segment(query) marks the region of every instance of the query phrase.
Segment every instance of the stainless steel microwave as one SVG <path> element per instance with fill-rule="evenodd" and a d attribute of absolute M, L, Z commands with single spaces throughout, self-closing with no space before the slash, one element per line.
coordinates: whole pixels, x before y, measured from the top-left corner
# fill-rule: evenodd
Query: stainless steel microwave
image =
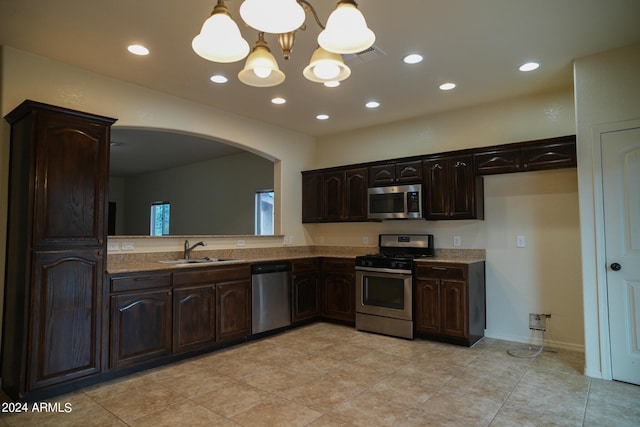
<path fill-rule="evenodd" d="M 422 184 L 415 184 L 413 185 L 374 187 L 368 189 L 368 219 L 422 219 Z"/>

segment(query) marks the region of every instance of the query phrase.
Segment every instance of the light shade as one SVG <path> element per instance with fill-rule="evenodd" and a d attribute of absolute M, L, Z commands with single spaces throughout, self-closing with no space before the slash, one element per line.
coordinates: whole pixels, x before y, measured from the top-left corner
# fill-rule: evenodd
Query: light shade
<path fill-rule="evenodd" d="M 285 80 L 285 75 L 278 67 L 276 59 L 270 52 L 264 39 L 264 35 L 261 31 L 259 38 L 247 59 L 244 68 L 239 72 L 238 77 L 240 81 L 248 85 L 258 87 L 268 87 L 275 86 L 281 83 Z"/>
<path fill-rule="evenodd" d="M 251 27 L 259 31 L 275 34 L 286 33 L 294 31 L 301 27 L 305 20 L 305 12 L 302 6 L 295 0 L 245 0 L 240 7 L 240 14 L 243 20 Z"/>
<path fill-rule="evenodd" d="M 311 58 L 310 63 L 303 71 L 303 75 L 309 80 L 320 83 L 323 83 L 333 81 L 340 81 L 344 80 L 350 76 L 351 72 L 350 68 L 344 64 L 342 57 L 338 54 L 326 51 L 322 47 L 318 47 L 314 52 Z"/>
<path fill-rule="evenodd" d="M 207 60 L 224 63 L 236 62 L 246 57 L 250 49 L 247 41 L 243 38 L 237 25 L 232 19 L 228 10 L 224 4 L 224 0 L 218 0 L 218 4 L 215 7 L 211 15 L 204 23 L 200 33 L 192 40 L 192 49 L 200 56 Z"/>
<path fill-rule="evenodd" d="M 375 41 L 375 34 L 368 28 L 363 15 L 357 8 L 355 1 L 351 0 L 341 0 L 328 19 L 326 27 L 318 36 L 318 42 L 321 47 L 330 52 L 344 54 L 359 53 L 371 47 Z"/>

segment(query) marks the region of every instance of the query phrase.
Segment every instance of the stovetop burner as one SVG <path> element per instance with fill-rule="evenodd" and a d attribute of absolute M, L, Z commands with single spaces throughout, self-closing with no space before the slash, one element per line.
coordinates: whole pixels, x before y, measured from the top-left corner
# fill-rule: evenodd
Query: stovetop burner
<path fill-rule="evenodd" d="M 379 236 L 379 246 L 380 252 L 376 254 L 372 254 L 356 257 L 356 266 L 362 267 L 407 270 L 412 270 L 414 259 L 434 256 L 433 239 L 433 235 L 408 235 L 384 234 Z"/>

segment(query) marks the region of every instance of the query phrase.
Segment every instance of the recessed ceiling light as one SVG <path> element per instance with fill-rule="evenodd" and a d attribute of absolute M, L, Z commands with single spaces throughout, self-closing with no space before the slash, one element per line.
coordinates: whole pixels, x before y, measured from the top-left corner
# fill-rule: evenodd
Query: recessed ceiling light
<path fill-rule="evenodd" d="M 423 58 L 423 56 L 419 54 L 408 54 L 410 55 L 406 55 L 403 59 L 404 62 L 408 64 L 416 64 L 422 62 Z"/>
<path fill-rule="evenodd" d="M 218 84 L 223 84 L 227 82 L 228 82 L 228 78 L 226 78 L 226 76 L 219 74 L 215 74 L 217 75 L 212 75 L 210 78 L 211 81 Z"/>
<path fill-rule="evenodd" d="M 527 62 L 529 63 L 522 64 L 519 68 L 519 70 L 524 72 L 536 70 L 540 66 L 539 63 L 533 62 Z"/>
<path fill-rule="evenodd" d="M 325 120 L 329 119 L 329 115 L 325 114 L 318 114 L 316 117 L 316 119 L 321 120 Z"/>
<path fill-rule="evenodd" d="M 455 88 L 456 86 L 456 84 L 451 82 L 447 82 L 440 85 L 439 88 L 444 91 L 450 90 Z"/>
<path fill-rule="evenodd" d="M 149 50 L 144 46 L 138 44 L 134 44 L 127 47 L 128 51 L 133 54 L 141 56 L 144 56 L 149 54 Z"/>
<path fill-rule="evenodd" d="M 367 108 L 372 109 L 378 108 L 380 105 L 380 103 L 376 101 L 370 101 L 365 104 L 365 105 Z"/>
<path fill-rule="evenodd" d="M 331 88 L 340 86 L 340 82 L 338 81 L 330 81 L 326 82 L 323 82 L 324 86 L 329 87 Z"/>
<path fill-rule="evenodd" d="M 286 103 L 286 99 L 280 97 L 276 97 L 271 100 L 271 102 L 274 104 L 278 104 L 278 105 Z"/>

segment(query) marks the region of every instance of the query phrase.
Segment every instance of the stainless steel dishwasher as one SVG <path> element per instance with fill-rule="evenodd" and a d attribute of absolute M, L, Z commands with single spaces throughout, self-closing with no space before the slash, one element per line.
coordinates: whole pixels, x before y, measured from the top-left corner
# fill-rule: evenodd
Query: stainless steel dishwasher
<path fill-rule="evenodd" d="M 289 262 L 276 262 L 272 263 L 252 264 L 252 333 L 254 334 L 280 328 L 291 324 L 291 308 L 290 275 L 291 267 Z"/>

